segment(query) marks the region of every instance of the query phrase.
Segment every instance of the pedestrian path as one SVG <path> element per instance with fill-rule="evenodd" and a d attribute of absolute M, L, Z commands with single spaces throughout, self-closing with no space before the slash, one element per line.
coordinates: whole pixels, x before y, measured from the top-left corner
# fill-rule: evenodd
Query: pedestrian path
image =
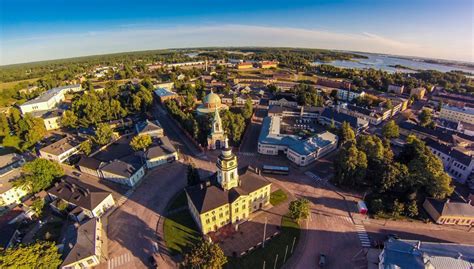
<path fill-rule="evenodd" d="M 132 256 L 130 253 L 130 251 L 119 256 L 109 259 L 108 264 L 108 269 L 112 269 L 117 267 L 122 266 L 130 262 L 132 258 Z M 127 268 L 130 268 L 128 265 Z"/>
<path fill-rule="evenodd" d="M 370 247 L 371 245 L 369 237 L 366 231 L 364 226 L 359 224 L 357 224 L 355 225 L 358 236 L 361 243 L 362 247 Z"/>

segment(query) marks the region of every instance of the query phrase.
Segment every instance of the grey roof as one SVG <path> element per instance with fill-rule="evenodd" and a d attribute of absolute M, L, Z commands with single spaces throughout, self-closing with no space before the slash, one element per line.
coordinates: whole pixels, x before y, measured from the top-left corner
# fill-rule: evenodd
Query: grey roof
<path fill-rule="evenodd" d="M 40 151 L 55 155 L 59 155 L 73 148 L 79 147 L 79 146 L 85 139 L 68 135 L 67 136 L 47 146 L 40 149 Z"/>
<path fill-rule="evenodd" d="M 97 154 L 93 157 L 101 161 L 106 162 L 112 161 L 118 159 L 120 159 L 129 155 L 134 154 L 135 151 L 129 145 L 131 140 L 133 136 L 124 136 L 114 142 L 108 146 L 103 150 L 102 150 Z"/>
<path fill-rule="evenodd" d="M 90 185 L 68 176 L 66 176 L 54 184 L 52 187 L 47 190 L 47 193 L 53 195 L 79 207 L 92 211 L 94 209 L 105 199 L 112 193 L 98 188 L 94 186 Z"/>
<path fill-rule="evenodd" d="M 251 167 L 245 167 L 239 171 L 240 186 L 226 191 L 215 183 L 216 175 L 211 179 L 212 183 L 209 187 L 202 184 L 189 187 L 185 189 L 192 201 L 198 212 L 203 213 L 219 207 L 233 202 L 239 197 L 271 184 L 261 176 L 255 173 Z"/>
<path fill-rule="evenodd" d="M 100 170 L 117 175 L 123 176 L 128 178 L 135 174 L 139 169 L 143 167 L 142 161 L 140 157 L 136 155 L 130 155 L 123 158 L 116 160 L 111 161 L 100 168 Z"/>
<path fill-rule="evenodd" d="M 82 156 L 78 163 L 79 168 L 80 167 L 83 167 L 94 170 L 98 170 L 102 162 L 92 157 Z"/>
<path fill-rule="evenodd" d="M 136 131 L 138 133 L 150 133 L 163 130 L 160 123 L 157 120 L 153 121 L 146 120 L 135 125 Z"/>
<path fill-rule="evenodd" d="M 330 120 L 334 120 L 336 122 L 341 123 L 346 122 L 350 124 L 352 128 L 356 129 L 360 128 L 362 124 L 361 124 L 359 119 L 356 117 L 343 113 L 339 112 L 334 109 L 329 108 L 325 108 L 321 113 L 321 116 Z"/>
<path fill-rule="evenodd" d="M 457 216 L 470 217 L 474 217 L 474 206 L 465 202 L 459 202 L 430 198 L 426 198 L 426 201 L 431 204 L 434 209 L 441 215 L 439 216 Z"/>
<path fill-rule="evenodd" d="M 67 255 L 62 265 L 63 266 L 73 263 L 91 256 L 96 254 L 95 253 L 96 248 L 95 244 L 97 239 L 96 230 L 97 232 L 97 226 L 101 224 L 96 220 L 98 219 L 92 218 L 83 223 L 77 230 L 77 235 L 75 239 L 74 246 Z"/>
<path fill-rule="evenodd" d="M 425 139 L 427 146 L 431 147 L 447 155 L 448 155 L 458 162 L 466 166 L 469 166 L 471 162 L 472 158 L 472 156 L 466 154 L 456 149 L 442 143 L 440 143 L 432 139 L 428 138 L 426 139 Z"/>
<path fill-rule="evenodd" d="M 154 144 L 146 151 L 145 156 L 149 159 L 155 158 L 161 156 L 170 154 L 176 152 L 176 150 L 167 137 L 166 136 L 164 137 L 158 138 Z"/>
<path fill-rule="evenodd" d="M 452 143 L 453 141 L 453 137 L 454 135 L 464 139 L 474 141 L 474 136 L 467 135 L 462 133 L 458 133 L 444 128 L 436 127 L 433 129 L 421 126 L 407 120 L 399 124 L 399 127 L 406 130 L 410 131 L 414 131 L 428 135 L 429 135 L 445 142 Z"/>
<path fill-rule="evenodd" d="M 259 143 L 264 144 L 287 146 L 287 147 L 301 155 L 308 155 L 312 153 L 318 149 L 324 147 L 337 140 L 337 136 L 334 135 L 328 132 L 324 132 L 317 135 L 304 140 L 299 139 L 296 135 L 280 134 L 280 125 L 281 117 L 277 116 L 273 116 L 264 118 L 258 140 Z"/>
<path fill-rule="evenodd" d="M 23 105 L 29 105 L 44 102 L 46 102 L 53 98 L 57 95 L 61 93 L 62 89 L 60 88 L 52 88 L 34 99 L 28 101 L 22 104 Z"/>
<path fill-rule="evenodd" d="M 168 90 L 164 88 L 159 88 L 154 91 L 154 92 L 157 96 L 161 97 L 170 96 L 176 96 L 178 95 L 174 92 Z"/>
<path fill-rule="evenodd" d="M 467 269 L 473 268 L 474 256 L 474 246 L 468 245 L 445 243 L 424 242 L 411 240 L 402 240 L 391 238 L 384 243 L 384 253 L 383 268 L 390 269 L 395 268 L 426 269 L 425 265 L 429 264 L 433 265 L 435 269 L 454 269 L 458 268 Z"/>

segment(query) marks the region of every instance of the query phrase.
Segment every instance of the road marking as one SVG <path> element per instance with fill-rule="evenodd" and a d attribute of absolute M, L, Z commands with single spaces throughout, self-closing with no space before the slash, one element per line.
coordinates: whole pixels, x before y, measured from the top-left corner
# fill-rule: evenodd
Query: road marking
<path fill-rule="evenodd" d="M 251 152 L 239 152 L 240 155 L 247 156 L 256 156 L 256 154 Z"/>
<path fill-rule="evenodd" d="M 356 224 L 355 226 L 357 234 L 361 243 L 362 247 L 370 247 L 371 245 L 370 239 L 366 231 L 364 226 L 359 224 Z"/>
<path fill-rule="evenodd" d="M 113 269 L 117 267 L 121 266 L 130 262 L 132 257 L 131 253 L 127 252 L 119 256 L 109 259 L 108 264 L 108 269 Z"/>

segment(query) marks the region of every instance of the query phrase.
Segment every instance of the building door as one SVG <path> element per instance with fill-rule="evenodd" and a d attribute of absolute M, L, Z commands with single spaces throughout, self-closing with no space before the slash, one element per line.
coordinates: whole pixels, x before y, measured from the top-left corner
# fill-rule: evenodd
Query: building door
<path fill-rule="evenodd" d="M 263 208 L 262 207 L 262 203 L 260 201 L 259 205 L 259 209 Z"/>

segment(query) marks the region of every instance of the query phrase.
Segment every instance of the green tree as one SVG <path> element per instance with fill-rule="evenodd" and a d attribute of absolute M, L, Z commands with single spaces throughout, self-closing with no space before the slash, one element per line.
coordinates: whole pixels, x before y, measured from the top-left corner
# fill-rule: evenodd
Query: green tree
<path fill-rule="evenodd" d="M 12 248 L 8 248 L 0 251 L 0 268 L 30 268 L 43 269 L 58 268 L 62 262 L 61 255 L 53 242 L 42 241 L 38 241 L 28 245 L 22 245 Z"/>
<path fill-rule="evenodd" d="M 0 116 L 0 137 L 5 137 L 3 136 L 9 135 L 11 130 L 10 129 L 8 120 L 5 114 L 3 113 L 1 113 Z"/>
<path fill-rule="evenodd" d="M 113 136 L 113 131 L 111 127 L 107 124 L 103 123 L 99 123 L 95 131 L 95 135 L 93 139 L 95 143 L 96 143 L 99 145 L 105 145 L 110 142 Z"/>
<path fill-rule="evenodd" d="M 355 134 L 353 130 L 348 122 L 343 122 L 339 133 L 339 143 L 340 145 L 344 145 L 347 143 L 356 143 Z"/>
<path fill-rule="evenodd" d="M 383 212 L 384 210 L 383 201 L 379 198 L 371 201 L 370 206 L 371 204 L 371 210 L 374 214 L 378 214 Z"/>
<path fill-rule="evenodd" d="M 3 138 L 2 145 L 5 147 L 16 148 L 14 149 L 20 150 L 21 148 L 20 149 L 21 140 L 18 136 L 14 135 L 10 135 L 8 134 Z"/>
<path fill-rule="evenodd" d="M 419 121 L 421 126 L 425 127 L 429 126 L 432 122 L 432 114 L 430 110 L 428 109 L 423 109 L 418 116 Z"/>
<path fill-rule="evenodd" d="M 367 158 L 366 154 L 362 151 L 358 150 L 355 144 L 351 144 L 350 146 L 344 146 L 340 149 L 337 157 L 334 162 L 335 170 L 335 178 L 338 183 L 351 186 L 355 186 L 359 184 L 364 181 L 366 173 L 367 167 Z"/>
<path fill-rule="evenodd" d="M 295 220 L 299 222 L 301 220 L 307 219 L 310 213 L 310 201 L 304 198 L 300 198 L 298 199 L 290 202 L 289 207 L 289 213 L 291 217 Z"/>
<path fill-rule="evenodd" d="M 23 175 L 17 180 L 13 182 L 15 186 L 21 187 L 26 189 L 30 193 L 34 193 L 38 192 L 47 188 L 51 185 L 54 180 L 64 175 L 62 167 L 56 162 L 45 159 L 39 158 L 27 163 L 23 167 Z"/>
<path fill-rule="evenodd" d="M 401 202 L 400 202 L 396 199 L 395 199 L 392 206 L 392 215 L 396 217 L 398 217 L 402 215 L 403 214 L 405 209 L 405 205 Z"/>
<path fill-rule="evenodd" d="M 253 106 L 252 99 L 248 98 L 246 101 L 244 108 L 242 109 L 242 113 L 243 117 L 247 120 L 251 118 L 253 113 Z"/>
<path fill-rule="evenodd" d="M 91 154 L 92 150 L 92 144 L 90 140 L 85 140 L 87 141 L 82 142 L 79 147 L 79 150 L 84 154 L 87 156 Z"/>
<path fill-rule="evenodd" d="M 77 128 L 78 124 L 78 118 L 74 113 L 74 112 L 70 110 L 66 110 L 63 114 L 60 121 L 62 126 L 72 128 Z"/>
<path fill-rule="evenodd" d="M 32 206 L 31 204 L 31 209 L 35 212 L 36 216 L 41 217 L 43 213 L 44 205 L 45 207 L 45 202 L 43 198 L 39 197 L 33 199 Z"/>
<path fill-rule="evenodd" d="M 203 240 L 194 245 L 190 252 L 185 255 L 184 260 L 185 265 L 190 268 L 199 268 L 218 269 L 223 268 L 223 265 L 227 263 L 227 258 L 222 250 L 217 243 L 210 242 Z"/>
<path fill-rule="evenodd" d="M 388 139 L 395 138 L 399 137 L 399 128 L 397 124 L 396 124 L 394 120 L 390 120 L 389 122 L 382 127 L 382 133 L 383 137 Z"/>
<path fill-rule="evenodd" d="M 417 200 L 413 200 L 413 202 L 412 200 L 407 208 L 407 212 L 408 216 L 413 218 L 419 215 L 418 207 L 416 201 Z"/>
<path fill-rule="evenodd" d="M 134 137 L 133 138 L 130 143 L 130 145 L 134 151 L 145 150 L 146 150 L 147 147 L 152 144 L 152 140 L 150 135 L 146 134 L 142 135 L 138 135 Z"/>

